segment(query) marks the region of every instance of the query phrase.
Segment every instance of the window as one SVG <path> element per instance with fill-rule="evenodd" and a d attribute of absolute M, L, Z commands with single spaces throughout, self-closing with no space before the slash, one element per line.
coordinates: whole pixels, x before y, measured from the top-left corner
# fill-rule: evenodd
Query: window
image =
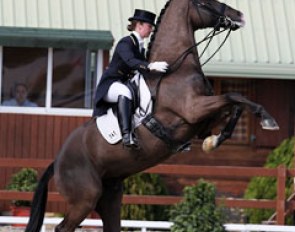
<path fill-rule="evenodd" d="M 22 106 L 12 101 L 16 96 L 16 87 L 20 84 L 26 87 L 27 95 L 27 100 L 33 104 L 26 106 L 38 106 L 39 109 L 30 109 L 30 112 L 35 111 L 39 113 L 41 108 L 48 110 L 56 109 L 65 110 L 67 109 L 92 110 L 92 106 L 97 82 L 97 76 L 102 74 L 97 69 L 98 60 L 102 64 L 100 52 L 92 51 L 88 49 L 75 49 L 71 48 L 67 49 L 35 48 L 9 47 L 3 47 L 0 51 L 2 54 L 1 103 L 1 112 L 9 110 L 8 106 Z M 23 107 L 19 107 L 12 110 L 19 112 L 28 111 L 28 109 L 20 109 Z"/>
<path fill-rule="evenodd" d="M 25 48 L 7 47 L 3 47 L 3 57 L 2 80 L 2 84 L 1 95 L 2 103 L 10 100 L 15 98 L 15 89 L 17 85 L 21 84 L 26 86 L 28 94 L 27 95 L 28 100 L 33 102 L 40 106 L 45 106 L 45 93 L 39 90 L 46 89 L 46 78 L 48 58 L 48 49 L 34 48 Z"/>
<path fill-rule="evenodd" d="M 0 27 L 0 112 L 15 113 L 51 114 L 81 116 L 88 116 L 92 114 L 92 108 L 94 96 L 98 79 L 102 74 L 103 68 L 107 65 L 109 50 L 112 46 L 113 42 L 113 37 L 109 31 L 87 30 L 75 30 L 57 29 L 4 27 Z"/>
<path fill-rule="evenodd" d="M 95 53 L 89 56 L 89 52 L 84 50 L 72 49 L 53 49 L 53 65 L 52 88 L 52 107 L 80 108 L 92 108 L 93 93 L 95 89 L 96 83 L 95 68 L 93 58 L 95 61 Z"/>

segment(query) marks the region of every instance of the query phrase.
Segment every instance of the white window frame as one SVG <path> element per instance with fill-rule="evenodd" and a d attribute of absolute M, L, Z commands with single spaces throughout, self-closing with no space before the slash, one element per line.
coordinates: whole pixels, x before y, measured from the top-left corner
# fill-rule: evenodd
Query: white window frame
<path fill-rule="evenodd" d="M 20 107 L 0 106 L 0 113 L 8 113 L 23 114 L 46 115 L 72 116 L 83 116 L 87 117 L 91 116 L 93 111 L 92 109 L 78 108 L 61 108 L 51 107 L 52 99 L 52 90 L 53 68 L 53 49 L 51 46 L 48 50 L 48 56 L 46 88 L 45 107 Z M 97 85 L 99 82 L 102 74 L 103 66 L 103 51 L 100 49 L 96 51 L 97 60 L 96 67 L 96 73 Z M 0 103 L 1 101 L 2 84 L 3 62 L 3 46 L 0 46 Z"/>

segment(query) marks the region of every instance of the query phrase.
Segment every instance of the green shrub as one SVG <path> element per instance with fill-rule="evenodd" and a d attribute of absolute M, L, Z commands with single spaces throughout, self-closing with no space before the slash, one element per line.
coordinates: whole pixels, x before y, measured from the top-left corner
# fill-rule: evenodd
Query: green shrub
<path fill-rule="evenodd" d="M 23 168 L 12 176 L 10 182 L 7 187 L 7 190 L 17 191 L 24 192 L 31 192 L 35 191 L 37 185 L 38 179 L 37 171 L 31 168 Z M 17 200 L 12 202 L 14 203 L 13 204 L 17 206 L 30 206 L 31 201 L 27 201 Z"/>
<path fill-rule="evenodd" d="M 180 203 L 176 205 L 170 212 L 171 220 L 174 224 L 171 229 L 171 232 L 226 232 L 223 223 L 224 217 L 223 219 L 220 209 L 216 207 L 215 200 L 216 191 L 214 185 L 204 181 L 201 179 L 197 185 L 184 188 L 184 200 Z"/>
<path fill-rule="evenodd" d="M 124 194 L 149 195 L 167 195 L 167 190 L 165 185 L 158 174 L 139 173 L 128 178 L 124 182 Z M 121 217 L 124 219 L 135 220 L 168 220 L 168 212 L 169 206 L 147 205 L 122 205 Z"/>
<path fill-rule="evenodd" d="M 249 199 L 275 199 L 277 194 L 276 193 L 277 181 L 275 177 L 256 177 L 251 179 L 245 192 L 244 198 Z M 294 144 L 295 138 L 290 138 L 292 139 L 287 139 L 282 142 L 279 146 L 270 153 L 267 159 L 266 163 L 264 167 L 275 168 L 282 164 L 289 168 L 293 168 L 294 148 Z M 274 213 L 275 210 L 263 209 L 247 209 L 246 214 L 248 218 L 250 223 L 260 223 L 265 220 L 268 220 L 270 216 Z M 285 189 L 286 199 L 293 192 L 292 183 L 292 179 L 288 177 L 286 184 L 286 191 Z"/>

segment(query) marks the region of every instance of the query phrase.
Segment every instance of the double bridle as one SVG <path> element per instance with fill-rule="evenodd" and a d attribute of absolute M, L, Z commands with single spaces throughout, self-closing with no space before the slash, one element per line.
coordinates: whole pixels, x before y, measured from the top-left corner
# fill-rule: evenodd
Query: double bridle
<path fill-rule="evenodd" d="M 223 41 L 213 54 L 204 62 L 200 65 L 202 66 L 209 62 L 214 56 L 221 48 L 224 44 L 228 38 L 232 30 L 236 30 L 239 26 L 227 16 L 225 16 L 225 11 L 228 6 L 224 3 L 220 3 L 220 9 L 215 9 L 210 3 L 206 3 L 202 1 L 198 0 L 192 0 L 193 5 L 196 7 L 200 17 L 203 22 L 200 12 L 199 13 L 200 9 L 203 9 L 207 11 L 212 15 L 216 16 L 217 20 L 216 19 L 216 24 L 212 30 L 200 41 L 196 43 L 192 46 L 185 50 L 174 62 L 170 64 L 169 72 L 171 73 L 173 71 L 177 70 L 181 65 L 185 58 L 191 53 L 194 48 L 198 46 L 205 41 L 209 40 L 208 42 L 199 56 L 199 58 L 201 58 L 205 52 L 212 40 L 215 36 L 220 34 L 225 31 L 228 30 L 228 32 Z M 225 28 L 224 29 L 220 31 L 221 27 Z"/>

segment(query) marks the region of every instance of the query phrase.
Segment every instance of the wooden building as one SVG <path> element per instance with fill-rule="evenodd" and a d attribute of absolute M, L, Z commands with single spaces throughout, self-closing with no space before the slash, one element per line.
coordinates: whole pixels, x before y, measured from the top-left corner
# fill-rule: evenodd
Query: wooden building
<path fill-rule="evenodd" d="M 158 14 L 165 4 L 166 0 L 86 0 L 43 1 L 35 0 L 0 0 L 0 102 L 10 98 L 14 84 L 21 82 L 29 86 L 29 99 L 36 103 L 39 107 L 14 107 L 0 106 L 0 157 L 51 159 L 55 156 L 67 135 L 91 116 L 93 92 L 101 74 L 108 63 L 113 41 L 117 42 L 119 38 L 128 33 L 126 29 L 127 20 L 136 8 L 147 9 Z M 236 91 L 261 104 L 277 119 L 281 129 L 275 132 L 262 131 L 257 119 L 248 113 L 244 113 L 231 140 L 211 154 L 205 154 L 200 150 L 200 141 L 194 141 L 191 152 L 177 154 L 166 162 L 171 163 L 178 163 L 211 165 L 262 166 L 268 153 L 284 139 L 294 135 L 295 105 L 295 46 L 292 40 L 295 36 L 294 22 L 295 0 L 231 0 L 225 2 L 245 13 L 246 25 L 243 29 L 233 32 L 221 50 L 204 68 L 205 73 L 212 81 L 216 94 Z M 223 192 L 230 192 L 236 195 L 241 195 L 248 181 L 233 179 L 216 181 Z M 201 60 L 206 60 L 224 40 L 222 36 L 214 40 Z M 1 169 L 0 174 L 0 185 L 3 190 L 13 170 Z M 172 191 L 179 192 L 181 187 L 192 180 L 177 178 L 178 186 L 170 184 Z M 197 41 L 201 40 L 209 31 L 196 32 Z M 205 44 L 199 47 L 201 51 Z M 167 179 L 168 184 L 173 182 Z"/>
<path fill-rule="evenodd" d="M 1 85 L 1 103 L 12 98 L 15 85 L 24 84 L 28 87 L 28 99 L 35 103 L 38 107 L 0 106 L 0 141 L 1 158 L 24 158 L 51 159 L 55 157 L 63 142 L 70 132 L 87 120 L 92 115 L 92 103 L 98 79 L 109 60 L 109 50 L 113 43 L 113 37 L 109 31 L 49 29 L 31 28 L 0 27 L 1 61 L 0 69 Z M 0 170 L 0 181 L 1 189 L 5 188 L 11 176 L 17 169 L 4 169 Z"/>

